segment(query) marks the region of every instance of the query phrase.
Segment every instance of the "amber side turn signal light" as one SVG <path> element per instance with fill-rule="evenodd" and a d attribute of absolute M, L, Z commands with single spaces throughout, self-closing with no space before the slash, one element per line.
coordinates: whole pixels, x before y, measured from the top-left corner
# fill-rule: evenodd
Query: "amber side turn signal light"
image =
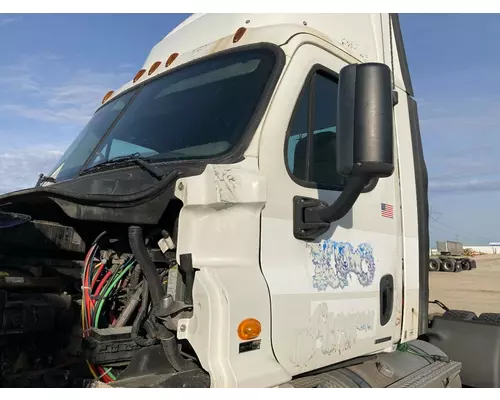
<path fill-rule="evenodd" d="M 238 329 L 238 335 L 241 340 L 251 340 L 256 338 L 260 335 L 261 331 L 261 324 L 257 319 L 249 318 L 244 320 L 239 324 Z"/>

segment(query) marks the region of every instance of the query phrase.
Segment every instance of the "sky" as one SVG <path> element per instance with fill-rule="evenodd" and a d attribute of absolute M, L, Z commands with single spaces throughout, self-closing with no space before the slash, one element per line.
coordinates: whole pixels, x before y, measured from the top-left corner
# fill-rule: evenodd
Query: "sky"
<path fill-rule="evenodd" d="M 0 194 L 34 185 L 40 172 L 49 172 L 65 149 L 69 145 L 98 106 L 104 94 L 128 81 L 142 65 L 151 48 L 189 14 L 70 14 L 30 14 L 26 15 L 0 14 L 0 152 Z M 429 176 L 429 191 L 431 244 L 437 240 L 459 240 L 469 245 L 500 241 L 500 164 L 497 153 L 500 148 L 500 76 L 498 69 L 500 58 L 498 39 L 500 35 L 500 14 L 400 14 L 402 29 L 416 98 L 418 102 L 422 137 Z"/>

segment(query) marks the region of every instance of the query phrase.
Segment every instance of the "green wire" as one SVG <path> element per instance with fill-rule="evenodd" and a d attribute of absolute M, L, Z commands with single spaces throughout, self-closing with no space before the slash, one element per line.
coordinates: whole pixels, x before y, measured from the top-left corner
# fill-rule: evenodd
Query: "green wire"
<path fill-rule="evenodd" d="M 114 283 L 115 279 L 115 278 L 117 275 L 120 269 L 120 268 L 125 267 L 125 268 L 129 266 L 129 263 L 133 263 L 136 261 L 132 259 L 130 259 L 125 262 L 119 267 L 115 270 L 111 277 L 106 284 L 102 290 L 103 295 Z"/>
<path fill-rule="evenodd" d="M 95 314 L 94 325 L 97 329 L 98 326 L 99 318 L 104 304 L 107 297 L 111 292 L 116 285 L 121 279 L 130 269 L 135 263 L 135 260 L 129 260 L 128 264 L 126 264 L 123 270 L 115 277 L 107 283 L 103 290 L 103 297 L 99 301 L 97 310 Z M 117 380 L 115 376 L 111 371 L 113 370 L 109 367 L 108 370 L 105 370 L 107 375 L 114 381 Z"/>
<path fill-rule="evenodd" d="M 108 376 L 114 381 L 116 381 L 116 377 L 114 375 L 111 371 L 111 368 L 107 368 L 109 369 L 107 370 L 104 368 L 105 371 Z"/>
<path fill-rule="evenodd" d="M 106 285 L 103 296 L 99 303 L 95 317 L 94 325 L 97 327 L 102 308 L 108 295 L 109 295 L 115 286 L 121 279 L 130 269 L 135 263 L 131 262 L 112 280 L 109 285 Z M 107 374 L 112 380 L 116 380 L 116 378 L 109 368 Z"/>
<path fill-rule="evenodd" d="M 425 359 L 429 362 L 433 362 L 433 359 L 432 355 L 417 347 L 407 343 L 402 343 L 397 346 L 397 350 L 402 352 L 406 352 L 413 355 L 421 357 Z M 430 358 L 432 361 L 429 361 Z"/>
<path fill-rule="evenodd" d="M 125 266 L 125 267 L 113 280 L 110 285 L 106 288 L 106 290 L 103 294 L 103 296 L 99 303 L 96 314 L 95 315 L 94 325 L 97 329 L 101 311 L 107 297 L 110 293 L 114 287 L 121 279 L 130 269 L 134 264 L 134 262 L 132 262 Z"/>

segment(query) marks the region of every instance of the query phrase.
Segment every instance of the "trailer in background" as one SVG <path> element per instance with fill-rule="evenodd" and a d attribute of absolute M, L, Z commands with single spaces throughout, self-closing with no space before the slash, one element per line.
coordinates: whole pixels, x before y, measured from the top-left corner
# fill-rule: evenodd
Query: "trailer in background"
<path fill-rule="evenodd" d="M 476 268 L 476 262 L 471 258 L 464 255 L 464 250 L 462 242 L 448 241 L 437 241 L 437 255 L 430 256 L 429 270 L 432 271 L 457 272 L 466 271 Z"/>
<path fill-rule="evenodd" d="M 462 256 L 464 251 L 462 242 L 446 241 L 437 241 L 437 248 L 438 254 L 442 255 L 455 256 Z"/>

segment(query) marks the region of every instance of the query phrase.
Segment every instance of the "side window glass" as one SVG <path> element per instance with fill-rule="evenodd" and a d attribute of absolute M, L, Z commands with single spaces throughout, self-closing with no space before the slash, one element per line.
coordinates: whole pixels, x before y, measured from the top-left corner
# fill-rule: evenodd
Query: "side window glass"
<path fill-rule="evenodd" d="M 344 186 L 344 178 L 336 172 L 336 135 L 337 113 L 337 101 L 338 85 L 337 80 L 319 73 L 314 75 L 314 87 L 313 110 L 314 114 L 313 125 L 313 133 L 312 148 L 309 169 L 310 167 L 309 181 L 326 186 Z"/>
<path fill-rule="evenodd" d="M 290 172 L 302 185 L 341 190 L 345 185 L 344 177 L 338 174 L 336 168 L 336 144 L 337 100 L 338 85 L 337 79 L 321 71 L 316 71 L 302 92 L 293 115 L 287 140 L 287 164 Z"/>
<path fill-rule="evenodd" d="M 303 91 L 295 110 L 290 127 L 287 146 L 288 167 L 295 177 L 306 182 L 307 178 L 306 174 L 307 170 L 306 160 L 307 156 L 308 115 L 309 100 L 310 94 L 309 84 Z"/>

